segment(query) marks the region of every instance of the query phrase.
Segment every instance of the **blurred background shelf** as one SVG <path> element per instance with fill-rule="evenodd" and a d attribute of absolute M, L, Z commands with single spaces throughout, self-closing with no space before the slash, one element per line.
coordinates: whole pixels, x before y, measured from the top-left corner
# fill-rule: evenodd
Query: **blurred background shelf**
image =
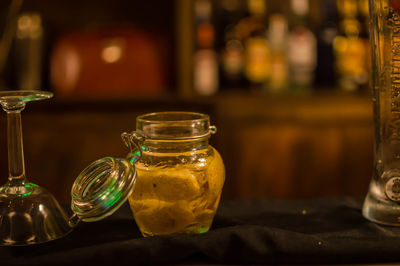
<path fill-rule="evenodd" d="M 11 27 L 13 34 L 9 52 L 3 42 L 0 46 L 0 55 L 6 55 L 1 74 L 1 88 L 43 89 L 55 92 L 54 100 L 29 104 L 23 116 L 25 150 L 29 180 L 43 184 L 63 202 L 70 201 L 69 191 L 73 181 L 80 171 L 91 162 L 105 156 L 125 156 L 127 151 L 119 137 L 122 132 L 134 130 L 136 116 L 143 113 L 170 110 L 196 111 L 209 114 L 219 133 L 210 140 L 222 154 L 227 170 L 227 176 L 223 199 L 259 197 L 272 198 L 305 198 L 343 195 L 362 196 L 366 193 L 373 167 L 373 117 L 368 82 L 369 62 L 367 0 L 157 0 L 139 1 L 135 0 L 95 1 L 7 0 L 0 2 L 0 28 Z M 0 131 L 0 182 L 6 181 L 7 163 L 5 130 Z M 9 23 L 8 16 L 11 3 L 22 4 Z M 4 114 L 0 119 L 3 130 L 6 122 Z"/>
<path fill-rule="evenodd" d="M 7 25 L 14 37 L 7 55 L 3 74 L 3 87 L 14 88 L 39 88 L 56 92 L 60 95 L 74 96 L 119 95 L 159 95 L 170 93 L 184 97 L 211 96 L 228 91 L 310 94 L 324 90 L 330 92 L 344 91 L 359 94 L 368 94 L 369 47 L 368 42 L 368 0 L 284 0 L 280 1 L 266 0 L 194 0 L 138 1 L 118 0 L 113 2 L 88 0 L 81 3 L 70 1 L 30 0 L 7 0 L 0 3 L 0 24 L 2 29 Z M 22 3 L 8 24 L 9 5 L 13 2 Z M 0 52 L 4 49 L 5 45 L 0 45 Z"/>

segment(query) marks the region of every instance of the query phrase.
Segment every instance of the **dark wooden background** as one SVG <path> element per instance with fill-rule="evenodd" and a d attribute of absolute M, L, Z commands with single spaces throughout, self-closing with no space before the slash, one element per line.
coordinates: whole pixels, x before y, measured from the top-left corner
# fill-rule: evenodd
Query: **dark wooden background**
<path fill-rule="evenodd" d="M 169 86 L 160 97 L 96 98 L 59 98 L 57 94 L 53 100 L 29 104 L 23 114 L 24 140 L 27 178 L 47 188 L 62 202 L 68 202 L 73 181 L 82 169 L 94 160 L 107 156 L 124 157 L 127 151 L 119 137 L 122 132 L 134 130 L 136 116 L 143 113 L 170 110 L 207 112 L 218 129 L 218 134 L 212 138 L 212 143 L 221 153 L 225 163 L 227 176 L 222 199 L 261 197 L 266 198 L 304 198 L 347 195 L 363 197 L 367 191 L 373 164 L 373 121 L 371 101 L 368 96 L 352 95 L 335 95 L 332 90 L 326 95 L 300 96 L 296 97 L 267 95 L 248 93 L 221 94 L 211 98 L 199 98 L 193 95 L 189 98 L 180 98 L 177 78 L 179 74 L 176 68 L 176 34 L 176 9 L 174 0 L 162 1 L 155 0 L 141 1 L 74 0 L 68 1 L 30 0 L 24 1 L 23 12 L 39 12 L 42 16 L 45 35 L 45 49 L 43 71 L 43 89 L 52 90 L 49 78 L 49 60 L 55 41 L 64 33 L 85 27 L 93 27 L 111 22 L 124 22 L 165 37 L 169 46 L 170 61 L 167 67 L 171 78 Z M 0 114 L 0 183 L 7 181 L 6 116 L 4 112 Z M 12 49 L 3 78 L 11 89 L 15 83 Z M 0 26 L 5 25 L 6 13 L 10 0 L 0 1 Z"/>
<path fill-rule="evenodd" d="M 225 163 L 227 175 L 222 199 L 251 198 L 304 198 L 346 195 L 362 197 L 366 193 L 371 175 L 373 163 L 373 132 L 372 109 L 369 98 L 320 96 L 298 98 L 276 97 L 276 98 L 245 95 L 222 95 L 221 97 L 192 100 L 179 99 L 172 97 L 115 100 L 71 99 L 56 99 L 28 104 L 22 115 L 27 178 L 47 188 L 62 202 L 68 202 L 70 198 L 70 190 L 74 179 L 90 162 L 106 156 L 123 157 L 128 153 L 120 138 L 121 132 L 134 130 L 136 116 L 143 113 L 167 110 L 197 111 L 210 114 L 213 123 L 218 127 L 218 132 L 210 142 L 220 151 Z M 4 112 L 0 117 L 1 130 L 0 135 L 0 182 L 5 183 L 7 176 L 6 116 Z"/>

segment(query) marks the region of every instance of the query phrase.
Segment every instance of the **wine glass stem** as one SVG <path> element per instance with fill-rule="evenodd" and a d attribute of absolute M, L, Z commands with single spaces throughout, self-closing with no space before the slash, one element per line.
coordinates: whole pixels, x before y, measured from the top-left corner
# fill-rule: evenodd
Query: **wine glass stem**
<path fill-rule="evenodd" d="M 25 170 L 23 148 L 22 133 L 21 114 L 21 110 L 7 110 L 7 123 L 8 129 L 7 133 L 8 141 L 8 153 L 9 175 L 9 180 L 18 180 L 25 179 Z"/>

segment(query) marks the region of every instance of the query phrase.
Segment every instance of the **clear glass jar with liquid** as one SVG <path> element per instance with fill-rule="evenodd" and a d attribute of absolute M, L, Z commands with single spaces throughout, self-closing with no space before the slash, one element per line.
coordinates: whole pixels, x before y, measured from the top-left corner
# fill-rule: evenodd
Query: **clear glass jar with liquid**
<path fill-rule="evenodd" d="M 135 165 L 137 173 L 137 179 L 135 187 L 129 198 L 129 203 L 136 222 L 143 235 L 148 236 L 170 234 L 193 233 L 203 233 L 209 230 L 219 203 L 225 178 L 225 172 L 222 159 L 218 151 L 209 144 L 210 135 L 216 132 L 216 128 L 210 125 L 209 116 L 199 113 L 177 112 L 165 112 L 148 114 L 137 117 L 136 132 L 122 134 L 124 141 L 131 149 L 128 159 Z"/>

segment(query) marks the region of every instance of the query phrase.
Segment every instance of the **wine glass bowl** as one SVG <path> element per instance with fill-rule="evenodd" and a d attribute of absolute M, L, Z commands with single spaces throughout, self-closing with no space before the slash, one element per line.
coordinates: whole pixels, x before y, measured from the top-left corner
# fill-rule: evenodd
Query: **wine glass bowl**
<path fill-rule="evenodd" d="M 25 169 L 23 151 L 21 113 L 27 102 L 48 99 L 54 95 L 50 92 L 36 91 L 0 91 L 0 104 L 7 115 L 8 162 L 9 174 L 8 181 L 0 189 L 0 245 L 24 245 L 35 244 L 45 242 L 59 238 L 65 235 L 71 231 L 68 218 L 66 214 L 57 201 L 48 191 L 41 187 L 28 181 L 25 175 Z"/>
<path fill-rule="evenodd" d="M 40 186 L 30 183 L 24 183 L 22 192 L 18 186 L 10 187 L 7 184 L 0 189 L 0 245 L 24 245 L 35 244 L 45 242 L 59 238 L 67 234 L 71 229 L 69 225 L 67 216 L 54 197 L 50 193 Z M 3 187 L 10 188 L 4 190 Z"/>

